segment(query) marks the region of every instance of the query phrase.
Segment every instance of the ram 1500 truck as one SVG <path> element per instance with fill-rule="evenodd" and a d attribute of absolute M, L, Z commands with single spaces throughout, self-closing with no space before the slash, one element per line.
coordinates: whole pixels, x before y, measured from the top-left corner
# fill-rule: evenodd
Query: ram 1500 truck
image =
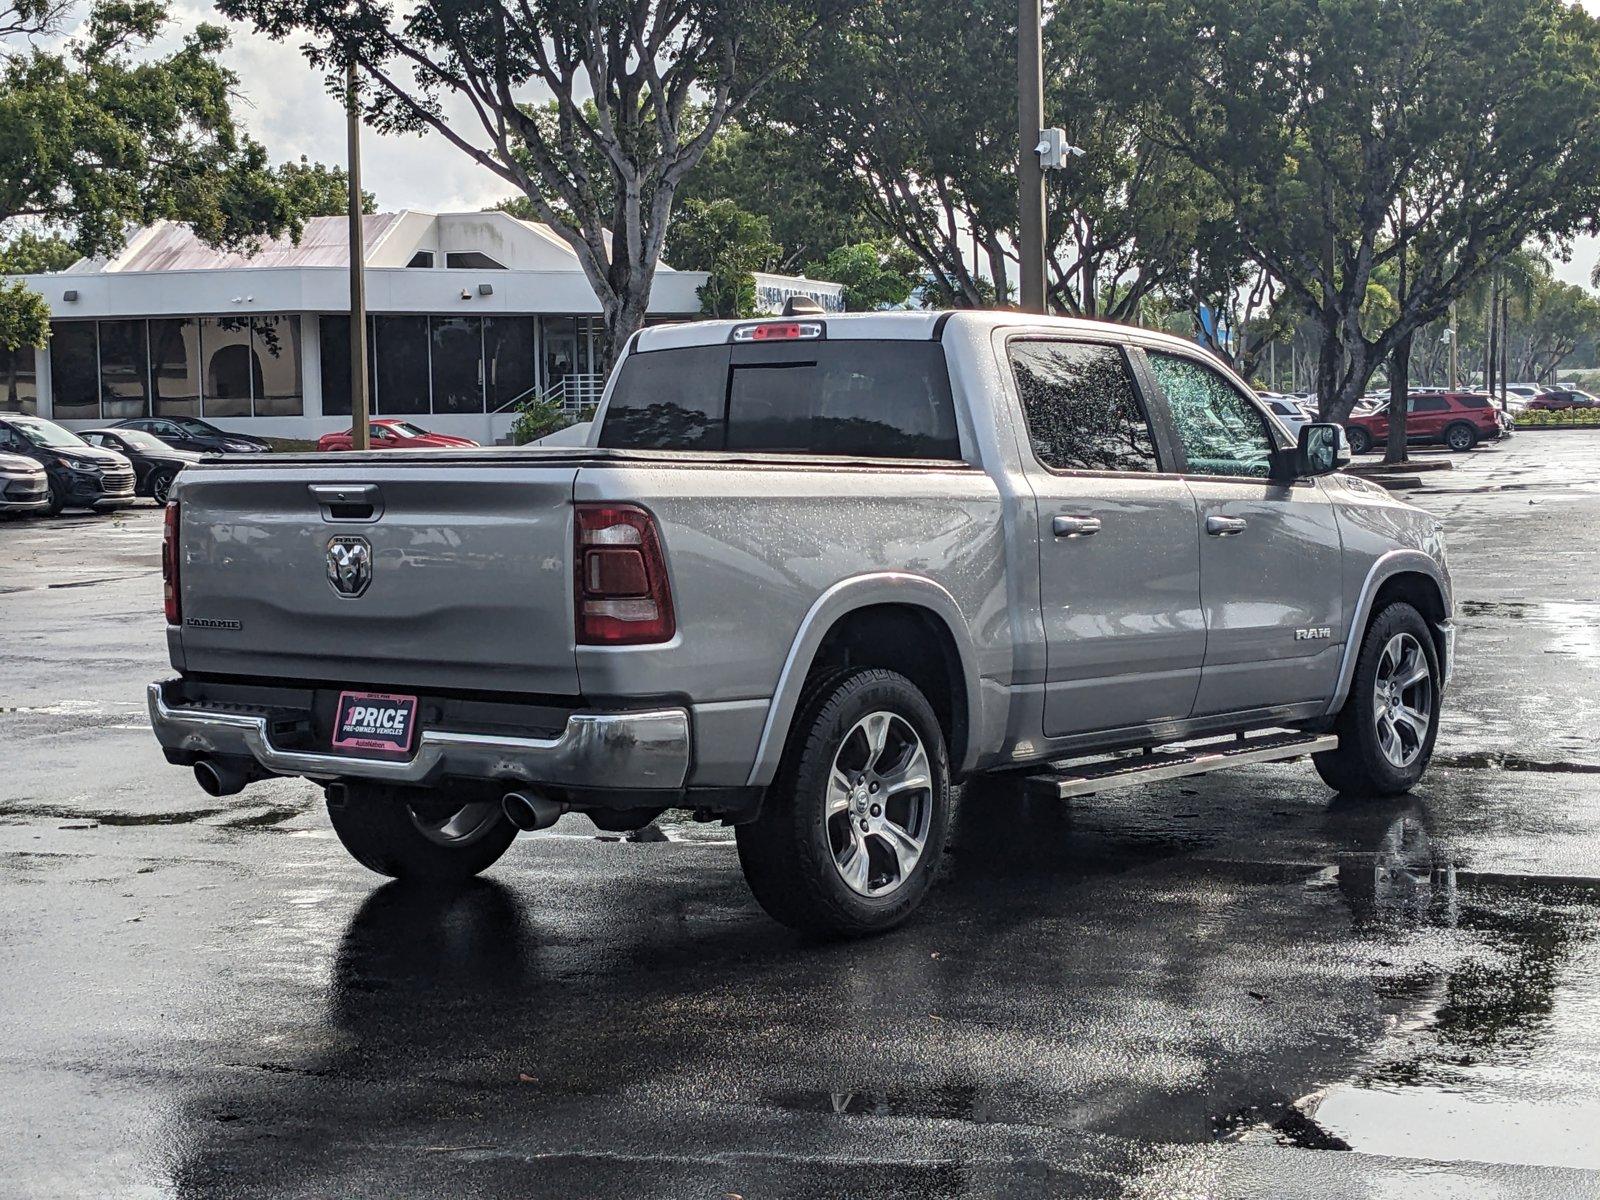
<path fill-rule="evenodd" d="M 1416 785 L 1432 754 L 1452 654 L 1452 598 L 1439 522 L 1339 468 L 1348 457 L 1336 426 L 1308 423 L 1294 440 L 1241 380 L 1194 345 L 1149 331 L 1009 313 L 822 315 L 649 327 L 624 348 L 585 446 L 210 459 L 181 473 L 167 515 L 164 561 L 169 648 L 177 676 L 149 686 L 152 726 L 171 762 L 191 766 L 206 791 L 226 796 L 267 775 L 302 775 L 324 786 L 332 826 L 355 859 L 382 875 L 437 880 L 470 876 L 499 859 L 517 834 L 579 811 L 604 830 L 636 829 L 674 806 L 734 825 L 742 869 L 763 908 L 794 927 L 854 935 L 893 927 L 922 901 L 943 852 L 955 784 L 977 772 L 1027 770 L 1030 786 L 1061 797 L 1227 766 L 1311 755 L 1324 781 L 1339 791 L 1392 795 Z"/>

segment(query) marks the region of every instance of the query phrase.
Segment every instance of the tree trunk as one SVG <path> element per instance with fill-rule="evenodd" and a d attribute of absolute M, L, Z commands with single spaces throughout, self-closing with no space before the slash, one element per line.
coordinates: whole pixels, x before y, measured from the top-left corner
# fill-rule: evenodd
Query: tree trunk
<path fill-rule="evenodd" d="M 1400 338 L 1391 356 L 1389 375 L 1389 421 L 1385 459 L 1385 463 L 1402 463 L 1407 461 L 1407 420 L 1409 385 L 1409 363 L 1412 345 L 1412 334 L 1408 333 Z"/>

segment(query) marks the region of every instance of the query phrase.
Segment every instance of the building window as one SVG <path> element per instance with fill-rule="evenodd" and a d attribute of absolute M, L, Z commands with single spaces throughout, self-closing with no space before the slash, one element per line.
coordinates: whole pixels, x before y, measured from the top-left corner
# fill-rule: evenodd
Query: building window
<path fill-rule="evenodd" d="M 37 415 L 36 351 L 30 345 L 9 351 L 0 345 L 0 412 Z"/>
<path fill-rule="evenodd" d="M 376 384 L 373 400 L 373 413 L 385 415 L 406 415 L 427 414 L 430 410 L 429 321 L 426 316 L 387 316 L 376 318 L 374 324 L 374 349 Z"/>
<path fill-rule="evenodd" d="M 251 399 L 253 386 L 259 374 L 259 365 L 255 362 L 251 346 L 249 317 L 202 318 L 201 327 L 202 378 L 203 384 L 202 402 L 205 417 L 251 417 Z"/>
<path fill-rule="evenodd" d="M 434 264 L 434 255 L 432 251 L 418 250 L 407 264 L 407 268 L 432 268 Z"/>
<path fill-rule="evenodd" d="M 154 319 L 149 322 L 153 415 L 171 417 L 199 417 L 201 388 L 200 355 L 200 323 L 194 318 Z"/>
<path fill-rule="evenodd" d="M 254 416 L 299 416 L 302 412 L 300 320 L 294 316 L 263 316 L 252 318 L 251 339 L 256 384 L 253 406 Z"/>
<path fill-rule="evenodd" d="M 481 319 L 476 317 L 436 316 L 429 319 L 432 392 L 432 411 L 436 413 L 484 412 L 483 332 Z"/>
<path fill-rule="evenodd" d="M 149 363 L 146 322 L 142 320 L 110 320 L 99 322 L 100 416 L 107 421 L 149 416 Z"/>
<path fill-rule="evenodd" d="M 51 345 L 52 416 L 56 419 L 98 419 L 100 388 L 96 323 L 92 321 L 53 322 Z"/>
<path fill-rule="evenodd" d="M 465 252 L 447 252 L 445 258 L 447 268 L 466 269 L 505 270 L 504 265 L 487 255 L 477 251 L 467 251 Z"/>
<path fill-rule="evenodd" d="M 497 316 L 484 318 L 484 349 L 485 379 L 488 407 L 491 412 L 503 410 L 527 397 L 536 387 L 535 322 L 534 317 Z"/>

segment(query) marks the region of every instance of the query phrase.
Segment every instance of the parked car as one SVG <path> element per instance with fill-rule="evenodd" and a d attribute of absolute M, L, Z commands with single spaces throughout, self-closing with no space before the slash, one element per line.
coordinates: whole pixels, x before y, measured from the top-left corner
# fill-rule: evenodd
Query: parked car
<path fill-rule="evenodd" d="M 1298 436 L 1299 429 L 1311 420 L 1299 404 L 1288 397 L 1265 393 L 1261 398 L 1263 403 L 1285 426 L 1292 436 Z"/>
<path fill-rule="evenodd" d="M 50 505 L 49 484 L 44 466 L 34 458 L 12 453 L 0 453 L 0 516 L 20 515 L 46 512 Z"/>
<path fill-rule="evenodd" d="M 1470 450 L 1481 441 L 1493 441 L 1509 435 L 1515 430 L 1512 421 L 1496 407 L 1491 397 L 1477 393 L 1413 393 L 1408 400 L 1406 430 L 1408 443 L 1442 444 L 1456 451 Z M 1346 422 L 1346 432 L 1352 453 L 1363 454 L 1384 443 L 1388 436 L 1389 408 L 1384 404 L 1369 414 L 1354 413 Z"/>
<path fill-rule="evenodd" d="M 206 460 L 179 475 L 165 530 L 165 608 L 174 676 L 148 688 L 154 736 L 213 795 L 230 795 L 268 775 L 305 775 L 325 786 L 333 829 L 356 860 L 380 874 L 423 880 L 464 879 L 496 862 L 518 834 L 579 811 L 605 830 L 637 829 L 676 806 L 733 826 L 745 877 L 769 914 L 799 929 L 859 935 L 895 926 L 921 902 L 944 852 L 952 783 L 982 771 L 1034 771 L 1030 787 L 1051 798 L 1310 753 L 1328 785 L 1359 796 L 1398 794 L 1418 783 L 1432 754 L 1452 650 L 1451 593 L 1440 521 L 1365 479 L 1340 473 L 1339 427 L 1308 423 L 1293 441 L 1239 378 L 1190 342 L 1148 331 L 1012 312 L 860 314 L 648 327 L 629 340 L 584 448 L 517 448 L 467 459 L 444 450 L 354 459 L 275 454 L 265 461 Z"/>
<path fill-rule="evenodd" d="M 1557 389 L 1544 392 L 1527 402 L 1527 409 L 1535 411 L 1560 411 L 1573 408 L 1590 408 L 1600 405 L 1600 399 L 1588 393 L 1574 389 Z"/>
<path fill-rule="evenodd" d="M 479 444 L 470 439 L 432 432 L 405 420 L 389 418 L 377 418 L 368 423 L 370 448 L 387 450 L 400 449 L 412 450 L 432 448 L 475 447 Z M 348 451 L 353 449 L 353 429 L 327 434 L 318 439 L 318 451 Z"/>
<path fill-rule="evenodd" d="M 190 417 L 151 417 L 130 419 L 118 423 L 111 428 L 137 430 L 152 434 L 174 448 L 199 453 L 222 453 L 237 454 L 260 453 L 270 450 L 270 444 L 261 438 L 225 431 L 202 419 Z"/>
<path fill-rule="evenodd" d="M 137 495 L 150 497 L 159 504 L 166 504 L 172 482 L 183 468 L 202 459 L 202 454 L 176 449 L 154 435 L 137 429 L 122 427 L 78 432 L 87 443 L 120 453 L 132 463 L 136 477 L 135 491 Z"/>
<path fill-rule="evenodd" d="M 90 445 L 67 429 L 38 417 L 13 414 L 0 414 L 0 452 L 30 458 L 44 467 L 48 485 L 48 502 L 43 511 L 53 515 L 68 507 L 106 511 L 128 505 L 134 501 L 134 469 L 125 456 Z"/>

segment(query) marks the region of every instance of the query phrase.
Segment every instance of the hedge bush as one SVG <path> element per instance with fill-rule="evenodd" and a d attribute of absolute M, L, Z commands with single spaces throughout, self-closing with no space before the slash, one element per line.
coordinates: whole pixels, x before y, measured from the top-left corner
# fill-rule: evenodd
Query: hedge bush
<path fill-rule="evenodd" d="M 1515 425 L 1520 428 L 1543 427 L 1600 427 L 1600 408 L 1571 408 L 1558 411 L 1534 410 L 1525 410 L 1515 416 Z"/>

